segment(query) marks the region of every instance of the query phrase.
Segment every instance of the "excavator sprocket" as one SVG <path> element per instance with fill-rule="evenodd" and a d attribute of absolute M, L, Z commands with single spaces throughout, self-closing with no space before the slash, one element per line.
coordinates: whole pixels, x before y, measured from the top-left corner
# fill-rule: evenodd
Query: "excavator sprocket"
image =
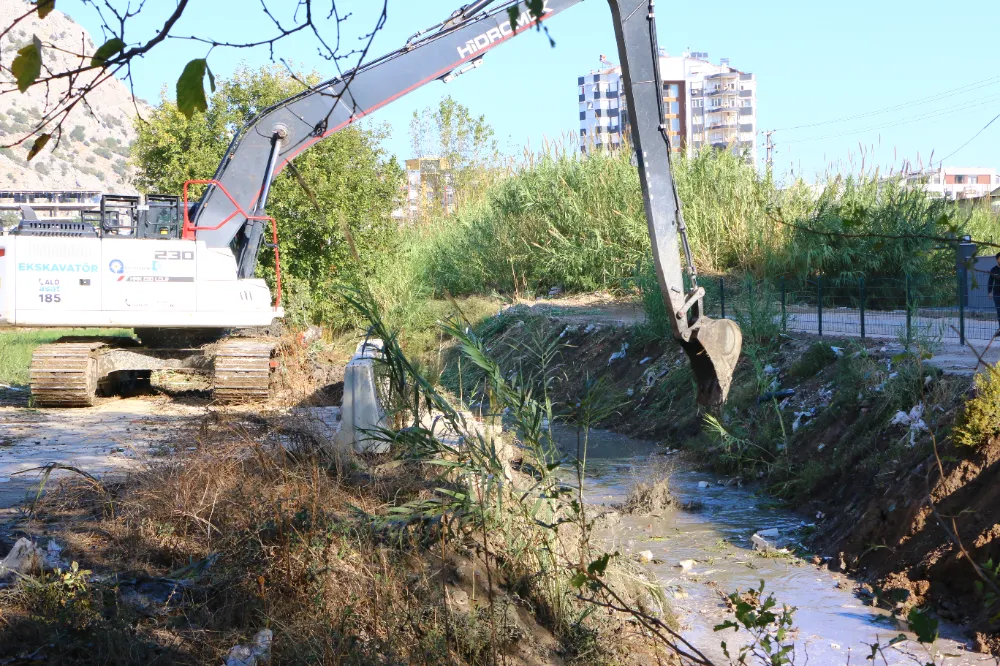
<path fill-rule="evenodd" d="M 215 354 L 214 387 L 213 396 L 216 401 L 224 403 L 234 403 L 252 400 L 267 400 L 269 396 L 272 362 L 271 360 L 278 340 L 265 338 L 229 338 L 219 342 Z"/>
<path fill-rule="evenodd" d="M 687 342 L 680 342 L 690 359 L 698 388 L 697 397 L 700 404 L 711 406 L 720 405 L 726 400 L 742 347 L 742 334 L 738 325 L 729 319 L 711 319 L 704 317 Z"/>
<path fill-rule="evenodd" d="M 93 405 L 100 380 L 98 369 L 98 357 L 102 348 L 109 346 L 104 341 L 81 341 L 56 343 L 40 345 L 33 353 L 30 371 L 30 383 L 31 393 L 36 405 L 46 407 L 81 407 Z"/>

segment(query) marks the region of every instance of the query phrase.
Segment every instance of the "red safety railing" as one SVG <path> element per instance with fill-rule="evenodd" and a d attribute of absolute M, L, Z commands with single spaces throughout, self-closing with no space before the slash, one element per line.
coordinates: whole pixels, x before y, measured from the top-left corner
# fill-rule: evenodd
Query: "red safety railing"
<path fill-rule="evenodd" d="M 202 230 L 211 231 L 218 230 L 238 215 L 242 216 L 248 220 L 267 220 L 271 222 L 272 240 L 275 258 L 276 286 L 276 296 L 274 307 L 280 307 L 282 294 L 280 260 L 276 221 L 273 217 L 265 215 L 254 216 L 246 212 L 218 180 L 187 180 L 183 186 L 183 217 L 182 238 L 188 240 L 195 240 L 197 231 Z M 221 222 L 214 226 L 197 226 L 189 219 L 188 204 L 188 185 L 212 185 L 218 187 L 234 206 L 235 210 Z"/>

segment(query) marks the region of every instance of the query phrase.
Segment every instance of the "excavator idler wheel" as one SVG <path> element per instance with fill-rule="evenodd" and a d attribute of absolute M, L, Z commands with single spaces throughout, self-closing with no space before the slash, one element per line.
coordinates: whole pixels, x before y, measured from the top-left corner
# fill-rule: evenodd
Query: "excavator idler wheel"
<path fill-rule="evenodd" d="M 31 392 L 35 405 L 43 407 L 84 407 L 93 405 L 99 383 L 98 360 L 99 350 L 107 345 L 103 342 L 97 341 L 46 344 L 38 346 L 33 353 L 30 371 L 30 384 Z"/>
<path fill-rule="evenodd" d="M 690 358 L 697 385 L 697 399 L 700 404 L 708 406 L 720 405 L 726 400 L 742 347 L 742 334 L 738 325 L 733 321 L 726 319 L 717 320 L 705 318 L 693 332 L 689 341 L 680 343 Z"/>
<path fill-rule="evenodd" d="M 271 359 L 277 343 L 276 339 L 244 338 L 230 338 L 219 341 L 215 356 L 213 396 L 216 401 L 223 403 L 232 403 L 267 400 L 269 396 L 272 364 Z"/>

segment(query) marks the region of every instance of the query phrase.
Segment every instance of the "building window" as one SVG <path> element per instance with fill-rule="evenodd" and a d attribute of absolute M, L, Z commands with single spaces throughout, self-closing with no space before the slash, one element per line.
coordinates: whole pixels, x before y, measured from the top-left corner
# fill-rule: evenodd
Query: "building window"
<path fill-rule="evenodd" d="M 585 120 L 586 116 L 586 115 L 585 111 L 580 111 L 579 116 L 580 120 Z"/>
<path fill-rule="evenodd" d="M 965 176 L 961 175 L 956 175 L 955 178 L 955 183 L 958 184 L 963 184 L 965 181 Z"/>
<path fill-rule="evenodd" d="M 581 128 L 580 131 L 580 136 L 586 136 L 587 133 L 585 128 Z"/>
<path fill-rule="evenodd" d="M 678 118 L 670 118 L 670 129 L 673 131 L 680 131 L 680 122 Z"/>

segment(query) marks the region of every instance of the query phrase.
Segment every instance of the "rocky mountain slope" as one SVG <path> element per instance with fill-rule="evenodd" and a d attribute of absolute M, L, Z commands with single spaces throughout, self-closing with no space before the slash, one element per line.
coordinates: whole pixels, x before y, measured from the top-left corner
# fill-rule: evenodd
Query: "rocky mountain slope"
<path fill-rule="evenodd" d="M 133 124 L 137 108 L 126 85 L 113 78 L 95 89 L 88 97 L 89 105 L 78 105 L 65 122 L 62 139 L 57 145 L 55 139 L 30 163 L 25 159 L 31 139 L 23 144 L 0 149 L 0 190 L 62 189 L 80 189 L 120 193 L 133 193 L 127 161 L 131 144 L 135 138 Z M 71 53 L 90 53 L 96 48 L 89 34 L 68 16 L 55 9 L 43 21 L 34 16 L 20 23 L 0 41 L 0 64 L 9 67 L 19 49 L 36 35 L 43 43 L 43 66 L 58 70 L 79 61 Z M 0 146 L 11 144 L 24 137 L 45 110 L 46 90 L 41 86 L 34 86 L 23 94 L 16 91 L 0 93 Z M 0 4 L 0 29 L 10 25 L 31 7 L 23 0 L 3 0 Z M 7 91 L 12 88 L 9 72 L 0 71 L 0 90 Z M 57 45 L 70 53 L 48 47 L 49 43 Z M 140 113 L 147 106 L 139 101 Z"/>

